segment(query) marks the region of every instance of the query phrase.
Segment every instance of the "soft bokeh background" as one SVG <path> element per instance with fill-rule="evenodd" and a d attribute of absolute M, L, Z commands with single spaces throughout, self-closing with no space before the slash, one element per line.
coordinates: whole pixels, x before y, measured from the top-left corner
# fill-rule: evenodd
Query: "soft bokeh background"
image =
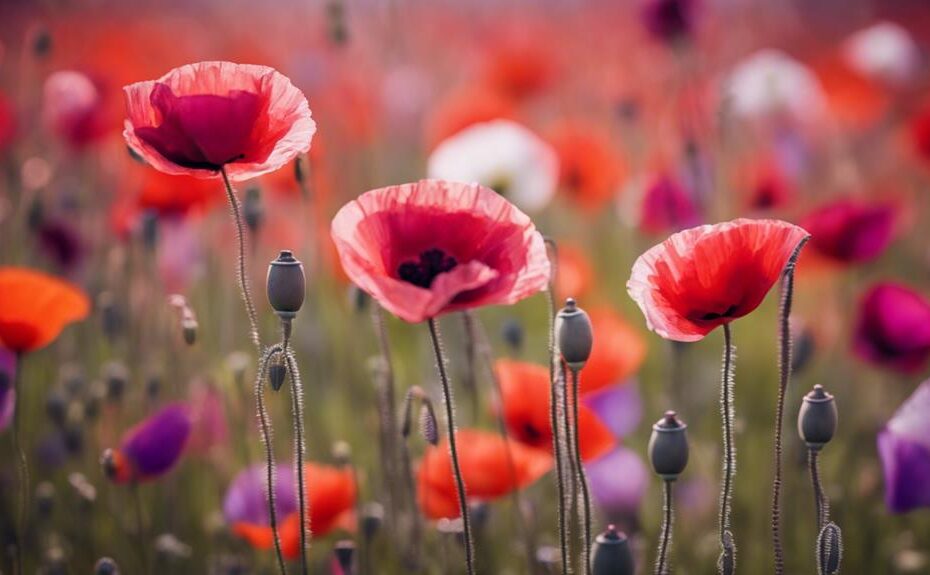
<path fill-rule="evenodd" d="M 128 426 L 172 398 L 204 403 L 197 390 L 215 390 L 222 420 L 168 477 L 140 488 L 149 533 L 174 535 L 184 548 L 159 552 L 169 573 L 272 572 L 269 553 L 255 552 L 230 535 L 219 510 L 231 477 L 261 456 L 250 391 L 234 378 L 237 362 L 245 362 L 247 383 L 254 363 L 234 279 L 233 235 L 219 181 L 195 182 L 162 176 L 132 160 L 121 137 L 123 84 L 154 78 L 184 63 L 214 59 L 274 66 L 306 94 L 319 128 L 309 155 L 310 196 L 301 195 L 291 166 L 238 188 L 260 194 L 263 219 L 252 235 L 252 282 L 260 286 L 267 262 L 285 247 L 306 262 L 310 297 L 295 326 L 294 346 L 304 370 L 308 449 L 313 460 L 332 462 L 333 443 L 347 441 L 360 478 L 363 503 L 381 499 L 375 392 L 368 361 L 378 352 L 368 313 L 356 311 L 327 233 L 329 220 L 342 203 L 371 188 L 424 178 L 429 154 L 438 143 L 474 122 L 506 117 L 518 121 L 552 144 L 563 166 L 558 194 L 533 216 L 539 228 L 582 260 L 561 286 L 588 308 L 607 306 L 620 313 L 649 351 L 640 369 L 620 384 L 639 389 L 643 415 L 621 444 L 639 457 L 619 458 L 612 469 L 618 485 L 632 484 L 623 509 L 612 514 L 634 538 L 641 574 L 650 569 L 660 521 L 660 482 L 643 468 L 650 424 L 671 407 L 689 423 L 693 459 L 679 485 L 673 556 L 678 574 L 714 573 L 720 430 L 717 403 L 721 333 L 695 344 L 674 346 L 648 331 L 624 286 L 637 255 L 681 227 L 745 216 L 801 220 L 814 209 L 839 198 L 892 206 L 894 227 L 869 261 L 825 262 L 823 256 L 804 257 L 799 273 L 794 323 L 813 352 L 794 380 L 788 398 L 784 525 L 788 573 L 813 572 L 814 518 L 803 445 L 793 431 L 801 396 L 817 382 L 836 393 L 841 427 L 821 459 L 834 519 L 844 529 L 846 573 L 930 573 L 930 518 L 924 509 L 896 515 L 887 510 L 875 435 L 929 372 L 926 366 L 904 373 L 868 363 L 851 351 L 861 295 L 877 281 L 902 282 L 930 296 L 929 139 L 918 123 L 927 100 L 930 9 L 925 2 L 695 0 L 678 2 L 687 17 L 650 13 L 652 2 L 530 1 L 71 2 L 0 3 L 0 263 L 44 268 L 82 285 L 95 298 L 95 315 L 25 364 L 22 406 L 34 480 L 55 486 L 52 517 L 31 516 L 38 555 L 29 565 L 67 565 L 67 573 L 87 573 L 102 554 L 116 557 L 126 573 L 138 573 L 131 492 L 106 482 L 96 460 Z M 735 323 L 738 469 L 733 519 L 743 573 L 767 572 L 770 559 L 771 440 L 777 379 L 776 293 L 756 313 Z M 510 308 L 479 311 L 497 356 L 516 355 L 501 333 L 516 320 L 526 335 L 520 359 L 546 363 L 546 306 L 542 295 Z M 852 65 L 846 47 L 851 34 L 884 21 L 898 23 L 914 43 L 913 62 L 894 52 L 892 80 Z M 437 391 L 426 329 L 391 319 L 388 324 L 400 395 L 411 384 Z M 483 573 L 524 573 L 507 498 L 491 505 L 477 544 Z M 782 51 L 802 66 L 801 80 L 771 72 L 774 115 L 765 95 L 732 93 L 726 79 L 745 58 L 768 47 Z M 553 481 L 548 475 L 525 492 L 533 503 L 532 526 L 540 545 L 557 544 Z M 103 398 L 96 418 L 68 393 L 67 382 L 78 378 L 82 398 L 104 393 L 114 361 L 130 373 L 122 397 Z M 459 387 L 460 424 L 495 430 L 489 381 L 480 381 L 477 410 Z M 433 572 L 462 570 L 456 544 L 431 526 L 426 539 Z M 167 296 L 183 293 L 199 318 L 197 344 L 185 346 Z M 456 382 L 466 374 L 462 321 L 452 316 L 443 321 Z M 12 450 L 0 444 L 3 537 L 11 531 Z M 289 454 L 288 405 L 283 395 L 270 397 L 280 459 Z M 389 536 L 374 540 L 375 573 L 403 573 Z M 86 81 L 55 102 L 46 80 L 59 70 L 78 70 Z M 315 572 L 324 572 L 334 540 L 346 533 L 313 542 Z M 77 472 L 97 489 L 93 502 L 75 488 Z M 259 289 L 263 330 L 278 329 Z M 53 402 L 65 403 L 65 426 L 48 417 Z M 88 105 L 93 112 L 76 123 L 66 111 Z M 663 177 L 674 191 L 654 192 Z M 419 438 L 410 441 L 414 455 L 424 448 Z"/>

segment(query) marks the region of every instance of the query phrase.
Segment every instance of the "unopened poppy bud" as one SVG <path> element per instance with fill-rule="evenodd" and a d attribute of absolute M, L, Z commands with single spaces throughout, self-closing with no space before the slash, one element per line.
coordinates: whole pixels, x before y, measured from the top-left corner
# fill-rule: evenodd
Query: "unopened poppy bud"
<path fill-rule="evenodd" d="M 420 422 L 421 432 L 425 441 L 434 446 L 438 444 L 439 440 L 439 431 L 435 414 L 430 401 L 426 400 L 421 407 Z"/>
<path fill-rule="evenodd" d="M 283 249 L 277 259 L 271 262 L 267 276 L 267 293 L 269 302 L 277 315 L 283 319 L 290 319 L 296 316 L 303 303 L 305 295 L 305 278 L 302 263 L 293 256 L 292 252 Z"/>
<path fill-rule="evenodd" d="M 804 397 L 798 418 L 798 430 L 801 437 L 811 450 L 819 450 L 832 439 L 837 427 L 837 411 L 833 395 L 827 392 L 819 383 Z"/>
<path fill-rule="evenodd" d="M 555 327 L 558 346 L 563 360 L 570 368 L 576 370 L 582 368 L 590 356 L 593 343 L 593 332 L 589 316 L 585 311 L 578 307 L 573 298 L 567 298 L 565 305 L 558 313 Z"/>
<path fill-rule="evenodd" d="M 378 532 L 383 524 L 384 516 L 384 508 L 380 503 L 374 502 L 369 502 L 363 506 L 362 531 L 367 540 L 371 540 Z"/>
<path fill-rule="evenodd" d="M 196 341 L 198 326 L 197 320 L 190 316 L 182 317 L 181 324 L 183 337 L 187 345 L 193 345 Z"/>
<path fill-rule="evenodd" d="M 355 543 L 351 540 L 341 540 L 336 542 L 334 549 L 334 554 L 343 573 L 347 575 L 354 572 L 353 564 L 355 553 Z"/>
<path fill-rule="evenodd" d="M 94 575 L 119 575 L 119 569 L 117 563 L 112 558 L 104 557 L 97 561 L 94 568 Z"/>
<path fill-rule="evenodd" d="M 254 186 L 246 189 L 243 204 L 243 218 L 249 229 L 254 234 L 259 230 L 264 220 L 264 208 L 261 196 L 261 192 L 259 188 Z"/>
<path fill-rule="evenodd" d="M 667 411 L 662 419 L 653 425 L 653 430 L 648 446 L 649 458 L 656 474 L 668 481 L 674 481 L 687 465 L 689 454 L 689 449 L 686 430 L 688 426 L 679 419 L 675 411 Z"/>
<path fill-rule="evenodd" d="M 502 328 L 502 334 L 505 341 L 515 353 L 519 353 L 522 349 L 524 340 L 524 330 L 521 323 L 515 319 L 508 319 L 504 324 Z"/>
<path fill-rule="evenodd" d="M 122 399 L 129 377 L 128 369 L 122 364 L 117 362 L 110 362 L 105 368 L 106 395 L 108 400 L 114 402 L 118 402 Z"/>
<path fill-rule="evenodd" d="M 54 509 L 55 493 L 55 489 L 52 483 L 47 481 L 43 481 L 36 487 L 36 504 L 39 515 L 45 519 L 51 516 Z"/>
<path fill-rule="evenodd" d="M 304 156 L 300 155 L 295 159 L 294 166 L 294 173 L 295 181 L 300 184 L 307 180 L 308 172 L 307 168 L 304 164 L 305 160 Z"/>
<path fill-rule="evenodd" d="M 634 575 L 633 555 L 628 537 L 622 532 L 618 531 L 614 525 L 609 525 L 605 531 L 596 537 L 591 549 L 590 568 L 593 575 Z"/>
<path fill-rule="evenodd" d="M 818 571 L 818 575 L 832 575 L 838 572 L 841 564 L 843 548 L 841 530 L 835 523 L 831 522 L 824 526 L 819 535 L 817 541 L 817 549 Z"/>
<path fill-rule="evenodd" d="M 276 358 L 270 365 L 268 369 L 268 373 L 269 381 L 273 390 L 276 391 L 280 390 L 284 383 L 286 378 L 287 369 L 284 363 L 280 358 Z"/>

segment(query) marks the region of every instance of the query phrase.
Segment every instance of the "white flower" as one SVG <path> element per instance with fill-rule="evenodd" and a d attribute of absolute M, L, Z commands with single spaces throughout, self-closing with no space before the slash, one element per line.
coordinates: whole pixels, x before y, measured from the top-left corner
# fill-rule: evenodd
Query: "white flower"
<path fill-rule="evenodd" d="M 496 120 L 473 125 L 442 141 L 428 158 L 428 177 L 468 183 L 476 182 L 496 190 L 524 211 L 531 212 L 539 211 L 546 206 L 556 192 L 558 180 L 558 161 L 555 153 L 550 146 L 529 130 L 521 125 L 509 120 Z"/>
<path fill-rule="evenodd" d="M 724 92 L 731 110 L 735 115 L 745 118 L 763 118 L 769 115 L 787 113 L 797 120 L 811 120 L 822 114 L 825 109 L 825 104 L 822 86 L 814 73 L 807 67 L 781 51 L 768 49 L 756 52 L 738 63 L 727 78 Z"/>
<path fill-rule="evenodd" d="M 847 62 L 853 69 L 866 76 L 893 85 L 900 85 L 911 79 L 918 67 L 920 55 L 918 47 L 909 33 L 899 25 L 888 21 L 875 24 L 852 35 L 844 43 L 843 54 Z"/>

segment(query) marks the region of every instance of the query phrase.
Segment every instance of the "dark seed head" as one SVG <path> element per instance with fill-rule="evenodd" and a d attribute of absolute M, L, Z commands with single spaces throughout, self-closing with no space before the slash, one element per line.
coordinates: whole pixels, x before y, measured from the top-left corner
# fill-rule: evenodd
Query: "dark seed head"
<path fill-rule="evenodd" d="M 384 520 L 384 508 L 380 503 L 374 502 L 369 502 L 363 506 L 362 531 L 367 540 L 371 540 L 379 532 Z"/>
<path fill-rule="evenodd" d="M 674 481 L 687 465 L 689 454 L 689 449 L 686 430 L 688 426 L 678 418 L 675 411 L 667 411 L 661 420 L 653 425 L 653 429 L 648 448 L 649 457 L 655 471 L 659 476 L 668 481 Z"/>
<path fill-rule="evenodd" d="M 831 522 L 824 526 L 819 535 L 817 541 L 818 575 L 831 575 L 838 573 L 842 559 L 843 546 L 841 530 L 835 523 Z"/>
<path fill-rule="evenodd" d="M 831 440 L 836 430 L 838 417 L 834 397 L 819 384 L 814 386 L 813 390 L 805 396 L 798 417 L 798 432 L 810 449 L 818 450 Z"/>
<path fill-rule="evenodd" d="M 294 318 L 302 306 L 305 296 L 305 277 L 302 263 L 294 257 L 290 251 L 285 250 L 280 252 L 279 257 L 270 263 L 267 276 L 267 293 L 269 302 L 277 315 L 283 319 L 289 319 Z"/>
<path fill-rule="evenodd" d="M 597 536 L 591 548 L 590 567 L 593 575 L 633 575 L 635 570 L 632 551 L 629 540 L 625 534 L 617 530 L 614 525 L 609 525 L 607 530 Z"/>
<path fill-rule="evenodd" d="M 514 353 L 519 353 L 522 349 L 524 341 L 524 330 L 522 325 L 518 320 L 510 318 L 504 324 L 502 330 L 502 334 L 505 341 Z"/>
<path fill-rule="evenodd" d="M 567 298 L 564 306 L 558 313 L 555 326 L 557 341 L 562 358 L 569 367 L 576 370 L 582 368 L 590 356 L 593 344 L 593 330 L 588 314 L 578 306 L 573 298 Z"/>
<path fill-rule="evenodd" d="M 94 568 L 94 575 L 119 575 L 119 569 L 117 563 L 112 558 L 104 557 L 97 561 Z"/>

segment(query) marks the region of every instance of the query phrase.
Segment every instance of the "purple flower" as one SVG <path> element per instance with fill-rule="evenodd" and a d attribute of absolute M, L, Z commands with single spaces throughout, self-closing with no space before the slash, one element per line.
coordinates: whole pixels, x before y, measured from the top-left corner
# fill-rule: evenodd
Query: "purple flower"
<path fill-rule="evenodd" d="M 117 483 L 144 481 L 155 478 L 169 471 L 181 457 L 191 432 L 192 423 L 188 407 L 181 403 L 173 403 L 163 408 L 128 431 L 124 436 L 120 448 L 107 451 L 104 456 L 104 466 L 109 477 Z"/>
<path fill-rule="evenodd" d="M 13 387 L 13 382 L 16 370 L 16 359 L 14 354 L 4 349 L 0 348 L 0 431 L 5 430 L 9 426 L 12 421 L 15 403 L 15 391 Z"/>
<path fill-rule="evenodd" d="M 645 0 L 641 7 L 641 16 L 644 26 L 651 35 L 660 40 L 667 42 L 671 42 L 685 39 L 693 34 L 694 30 L 697 4 L 696 0 Z"/>
<path fill-rule="evenodd" d="M 624 447 L 619 447 L 603 456 L 585 464 L 587 475 L 593 498 L 610 521 L 618 520 L 624 516 L 635 515 L 648 488 L 651 475 L 643 461 L 635 451 Z"/>
<path fill-rule="evenodd" d="M 666 175 L 661 175 L 649 184 L 645 190 L 641 210 L 640 226 L 645 232 L 657 234 L 673 232 L 696 226 L 700 223 L 700 216 L 691 194 L 675 180 Z"/>
<path fill-rule="evenodd" d="M 859 357 L 874 364 L 906 373 L 912 373 L 922 369 L 930 356 L 930 301 L 919 293 L 903 285 L 888 282 L 874 285 L 861 301 L 854 336 L 853 349 Z"/>
<path fill-rule="evenodd" d="M 245 523 L 260 526 L 266 526 L 270 524 L 269 512 L 266 497 L 266 474 L 264 464 L 255 464 L 239 473 L 227 490 L 223 505 L 224 516 L 228 524 Z M 278 517 L 281 518 L 297 511 L 296 493 L 294 471 L 290 465 L 278 464 L 275 469 L 275 506 Z"/>
<path fill-rule="evenodd" d="M 615 437 L 621 438 L 629 435 L 635 431 L 642 419 L 642 404 L 637 384 L 633 381 L 629 381 L 585 394 L 582 400 L 597 415 L 599 420 L 605 424 Z"/>
<path fill-rule="evenodd" d="M 904 513 L 920 507 L 930 507 L 930 419 L 927 415 L 930 411 L 930 379 L 921 384 L 908 400 L 902 405 L 879 433 L 878 438 L 878 448 L 883 464 L 885 480 L 885 502 L 890 511 L 894 513 Z"/>
<path fill-rule="evenodd" d="M 898 208 L 895 204 L 884 202 L 866 202 L 856 199 L 840 199 L 817 209 L 802 219 L 801 226 L 811 233 L 810 245 L 816 252 L 837 262 L 849 264 L 872 261 L 882 255 L 895 237 Z"/>

